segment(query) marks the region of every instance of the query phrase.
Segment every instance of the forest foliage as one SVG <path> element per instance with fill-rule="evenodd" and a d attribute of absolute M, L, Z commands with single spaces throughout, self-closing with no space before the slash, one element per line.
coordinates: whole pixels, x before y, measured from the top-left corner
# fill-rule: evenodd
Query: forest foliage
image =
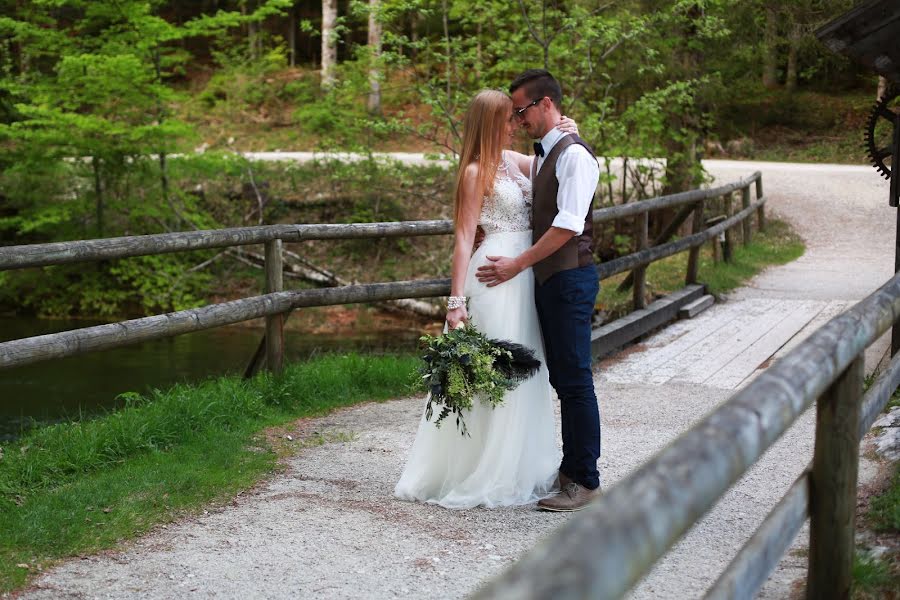
<path fill-rule="evenodd" d="M 6 245 L 254 224 L 291 217 L 291 197 L 352 199 L 344 213 L 324 212 L 325 217 L 345 220 L 410 218 L 409 185 L 401 195 L 383 198 L 374 193 L 416 178 L 416 173 L 371 160 L 359 165 L 290 167 L 288 176 L 277 166 L 254 163 L 233 152 L 234 130 L 252 138 L 254 131 L 279 130 L 290 150 L 337 149 L 370 153 L 407 147 L 451 154 L 459 145 L 461 115 L 477 89 L 502 88 L 523 68 L 547 67 L 564 83 L 565 111 L 580 121 L 582 134 L 603 157 L 666 157 L 665 169 L 635 161 L 623 180 L 607 169 L 599 193 L 601 202 L 626 201 L 703 184 L 700 161 L 706 149 L 741 137 L 750 98 L 768 97 L 767 114 L 776 122 L 792 107 L 792 95 L 806 91 L 873 87 L 874 78 L 827 51 L 814 40 L 813 29 L 851 7 L 851 0 L 516 0 L 325 0 L 314 3 L 285 0 L 206 0 L 190 3 L 167 0 L 0 0 L 0 244 Z M 223 267 L 215 252 L 135 258 L 109 263 L 0 273 L 0 308 L 42 314 L 116 315 L 183 308 L 207 301 Z M 441 176 L 432 194 L 433 174 L 429 173 L 429 198 L 441 198 L 451 178 Z M 212 120 L 222 123 L 221 139 L 209 140 Z M 447 216 L 440 201 L 428 205 L 433 217 Z"/>

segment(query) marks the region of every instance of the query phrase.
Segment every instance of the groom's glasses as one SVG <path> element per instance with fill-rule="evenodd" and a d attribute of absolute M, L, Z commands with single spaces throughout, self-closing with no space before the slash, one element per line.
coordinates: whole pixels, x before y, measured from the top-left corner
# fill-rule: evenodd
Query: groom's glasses
<path fill-rule="evenodd" d="M 522 108 L 513 109 L 512 117 L 518 120 L 523 120 L 526 111 L 533 106 L 537 105 L 539 103 L 543 100 L 543 97 L 534 100 L 530 103 Z"/>

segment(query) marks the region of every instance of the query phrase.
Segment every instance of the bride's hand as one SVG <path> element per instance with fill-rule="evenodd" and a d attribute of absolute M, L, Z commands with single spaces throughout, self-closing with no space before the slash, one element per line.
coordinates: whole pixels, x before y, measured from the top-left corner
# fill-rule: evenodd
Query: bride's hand
<path fill-rule="evenodd" d="M 446 318 L 449 330 L 455 329 L 468 321 L 468 317 L 466 307 L 463 306 L 455 309 L 448 310 Z"/>
<path fill-rule="evenodd" d="M 556 128 L 565 133 L 578 135 L 578 127 L 576 122 L 572 119 L 566 116 L 561 116 L 560 121 L 556 124 Z"/>

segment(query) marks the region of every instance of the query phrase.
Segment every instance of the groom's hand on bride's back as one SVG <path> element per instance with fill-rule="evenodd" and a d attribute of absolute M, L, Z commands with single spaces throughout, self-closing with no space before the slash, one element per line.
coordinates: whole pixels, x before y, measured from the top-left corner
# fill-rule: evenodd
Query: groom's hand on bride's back
<path fill-rule="evenodd" d="M 501 256 L 487 256 L 486 259 L 490 262 L 478 268 L 476 272 L 476 278 L 488 287 L 493 287 L 511 279 L 520 273 L 523 269 L 515 259 Z"/>

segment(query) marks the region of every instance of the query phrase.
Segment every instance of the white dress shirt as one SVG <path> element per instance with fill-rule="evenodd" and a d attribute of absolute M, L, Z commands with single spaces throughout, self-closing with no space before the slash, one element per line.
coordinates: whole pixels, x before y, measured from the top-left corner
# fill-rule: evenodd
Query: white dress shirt
<path fill-rule="evenodd" d="M 577 236 L 583 232 L 585 220 L 599 180 L 600 171 L 599 164 L 581 144 L 570 144 L 558 157 L 555 167 L 555 172 L 559 185 L 557 197 L 558 213 L 551 226 L 573 231 Z M 544 159 L 559 140 L 567 134 L 553 127 L 540 141 L 544 151 L 544 156 L 535 156 L 536 166 L 535 173 L 539 172 Z"/>

